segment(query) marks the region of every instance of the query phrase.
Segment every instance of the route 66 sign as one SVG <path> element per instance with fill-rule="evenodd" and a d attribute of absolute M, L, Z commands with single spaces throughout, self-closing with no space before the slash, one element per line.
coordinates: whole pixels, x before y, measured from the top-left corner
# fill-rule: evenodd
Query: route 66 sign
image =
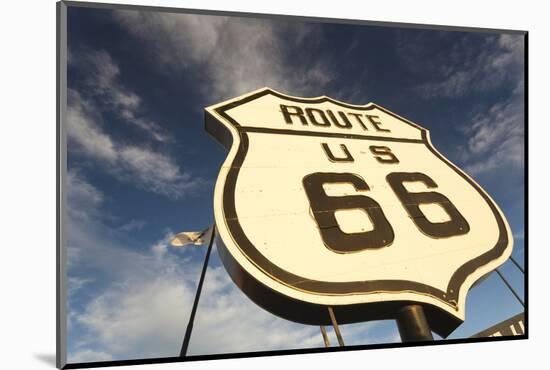
<path fill-rule="evenodd" d="M 217 179 L 214 198 L 214 214 L 218 231 L 217 244 L 222 261 L 235 283 L 255 302 L 276 315 L 305 324 L 329 324 L 327 306 L 332 307 L 340 323 L 392 318 L 403 305 L 414 303 L 423 305 L 431 329 L 445 337 L 464 320 L 466 293 L 474 282 L 503 263 L 511 254 L 513 238 L 503 213 L 483 189 L 433 147 L 427 130 L 373 103 L 362 106 L 346 104 L 324 96 L 310 99 L 290 97 L 266 88 L 206 108 L 205 129 L 230 150 Z"/>

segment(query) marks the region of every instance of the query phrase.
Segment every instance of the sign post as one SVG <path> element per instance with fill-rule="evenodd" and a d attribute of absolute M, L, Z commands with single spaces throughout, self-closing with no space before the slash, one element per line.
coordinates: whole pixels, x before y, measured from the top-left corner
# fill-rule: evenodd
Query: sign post
<path fill-rule="evenodd" d="M 432 334 L 424 313 L 424 311 L 421 305 L 412 304 L 405 306 L 399 311 L 396 319 L 400 335 L 403 342 L 426 341 L 434 340 Z"/>
<path fill-rule="evenodd" d="M 309 99 L 284 95 L 266 87 L 205 109 L 205 129 L 227 149 L 228 154 L 217 179 L 214 197 L 214 211 L 217 230 L 217 243 L 222 261 L 233 281 L 257 304 L 276 315 L 297 322 L 314 325 L 330 325 L 335 314 L 340 324 L 382 319 L 397 319 L 404 341 L 431 340 L 431 330 L 446 338 L 464 319 L 466 293 L 476 281 L 502 264 L 511 255 L 513 238 L 504 215 L 487 193 L 471 178 L 436 150 L 431 142 L 428 130 L 376 104 L 352 105 L 323 96 Z"/>

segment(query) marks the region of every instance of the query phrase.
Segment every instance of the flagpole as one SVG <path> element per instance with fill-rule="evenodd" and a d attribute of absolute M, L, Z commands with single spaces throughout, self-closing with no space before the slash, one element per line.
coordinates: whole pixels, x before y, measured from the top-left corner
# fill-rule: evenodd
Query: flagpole
<path fill-rule="evenodd" d="M 202 271 L 195 296 L 194 302 L 185 334 L 180 352 L 180 357 L 186 357 L 189 343 L 193 327 L 194 320 L 200 297 L 203 283 L 208 264 L 211 251 L 216 230 L 215 229 L 215 224 L 213 224 L 211 236 L 207 250 Z"/>

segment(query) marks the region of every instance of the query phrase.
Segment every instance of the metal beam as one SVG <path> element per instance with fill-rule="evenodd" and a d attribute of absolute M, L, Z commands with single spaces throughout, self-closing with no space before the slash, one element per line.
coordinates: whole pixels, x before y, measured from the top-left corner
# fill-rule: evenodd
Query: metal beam
<path fill-rule="evenodd" d="M 515 259 L 511 256 L 509 257 L 510 259 L 520 271 L 524 274 L 524 270 Z"/>
<path fill-rule="evenodd" d="M 332 307 L 328 306 L 328 310 L 330 318 L 336 334 L 339 344 L 341 347 L 345 346 L 344 342 L 339 329 L 338 324 L 335 317 Z"/>
<path fill-rule="evenodd" d="M 325 347 L 330 347 L 330 342 L 325 328 L 322 324 L 320 327 L 320 328 L 323 338 Z"/>
<path fill-rule="evenodd" d="M 498 268 L 495 270 L 500 277 L 508 288 L 512 293 L 518 301 L 523 307 L 525 307 L 524 303 L 516 292 L 505 278 Z"/>

